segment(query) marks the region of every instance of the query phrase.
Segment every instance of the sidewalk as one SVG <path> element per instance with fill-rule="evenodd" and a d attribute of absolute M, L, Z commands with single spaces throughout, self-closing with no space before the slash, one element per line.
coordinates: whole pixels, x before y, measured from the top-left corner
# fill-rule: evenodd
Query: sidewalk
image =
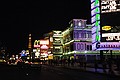
<path fill-rule="evenodd" d="M 67 68 L 67 69 L 80 70 L 85 71 L 98 73 L 111 75 L 120 76 L 120 72 L 116 70 L 113 71 L 113 73 L 110 73 L 108 68 L 107 68 L 103 70 L 103 68 L 99 68 L 95 69 L 96 68 L 88 66 L 85 68 L 86 67 L 81 67 L 77 65 L 71 66 L 72 65 L 67 66 L 69 65 L 62 65 L 58 64 L 60 65 L 52 65 L 50 66 L 58 67 Z"/>

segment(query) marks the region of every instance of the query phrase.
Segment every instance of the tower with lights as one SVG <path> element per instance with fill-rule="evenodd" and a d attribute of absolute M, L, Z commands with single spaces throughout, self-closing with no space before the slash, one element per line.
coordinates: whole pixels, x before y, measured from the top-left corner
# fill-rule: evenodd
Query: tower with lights
<path fill-rule="evenodd" d="M 31 60 L 32 54 L 31 55 L 32 50 L 32 39 L 31 41 L 32 37 L 31 39 L 31 34 L 29 34 L 29 41 L 28 46 L 30 57 Z"/>

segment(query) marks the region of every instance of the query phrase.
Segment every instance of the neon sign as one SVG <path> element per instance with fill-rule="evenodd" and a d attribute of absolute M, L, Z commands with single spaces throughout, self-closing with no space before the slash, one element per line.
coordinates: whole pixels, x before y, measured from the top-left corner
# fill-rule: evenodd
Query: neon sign
<path fill-rule="evenodd" d="M 40 45 L 44 44 L 49 45 L 49 40 L 40 40 Z"/>
<path fill-rule="evenodd" d="M 100 7 L 99 0 L 91 0 L 91 16 L 92 30 L 92 50 L 95 51 L 96 49 L 96 45 L 99 41 L 100 43 Z"/>
<path fill-rule="evenodd" d="M 120 50 L 120 42 L 116 41 L 118 42 L 114 42 L 112 41 L 118 40 L 120 39 L 119 36 L 114 34 L 114 36 L 106 36 L 106 40 L 111 42 L 102 42 L 105 40 L 100 38 L 103 37 L 101 38 L 105 38 L 103 33 L 102 34 L 102 36 L 100 36 L 100 28 L 100 24 L 102 25 L 109 23 L 109 21 L 107 22 L 103 21 L 105 20 L 101 20 L 102 22 L 102 24 L 101 24 L 100 19 L 100 13 L 107 13 L 112 12 L 116 12 L 120 11 L 120 0 L 101 0 L 101 12 L 100 11 L 100 7 L 99 2 L 100 4 L 99 0 L 91 0 L 91 15 L 92 31 L 92 49 L 93 51 L 98 50 Z M 102 28 L 104 28 L 103 30 L 107 30 L 106 29 L 108 30 L 111 28 L 109 27 L 108 27 L 105 29 L 105 27 Z M 106 31 L 101 31 L 101 32 L 105 32 Z M 110 22 L 109 26 L 111 24 Z M 102 18 L 104 18 L 103 16 Z M 116 20 L 115 22 L 117 22 Z M 112 23 L 114 23 L 113 21 Z M 119 17 L 118 18 L 119 20 Z"/>
<path fill-rule="evenodd" d="M 40 46 L 40 40 L 35 40 L 34 42 L 34 46 L 35 48 L 39 48 Z"/>
<path fill-rule="evenodd" d="M 103 25 L 102 30 L 108 31 L 109 30 L 111 30 L 111 26 L 104 26 Z"/>
<path fill-rule="evenodd" d="M 48 46 L 47 45 L 43 45 L 39 48 L 44 49 L 48 49 Z"/>
<path fill-rule="evenodd" d="M 106 37 L 107 42 L 108 41 L 111 41 L 116 40 L 114 41 L 119 40 L 120 40 L 120 33 L 106 33 L 102 34 L 102 37 Z"/>
<path fill-rule="evenodd" d="M 120 50 L 120 41 L 119 43 L 117 42 L 101 42 L 96 45 L 98 49 L 96 50 Z"/>

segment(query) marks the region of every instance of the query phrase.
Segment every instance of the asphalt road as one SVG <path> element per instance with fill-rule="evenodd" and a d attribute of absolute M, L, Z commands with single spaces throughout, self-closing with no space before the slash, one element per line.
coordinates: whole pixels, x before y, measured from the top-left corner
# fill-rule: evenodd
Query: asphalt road
<path fill-rule="evenodd" d="M 113 76 L 105 75 L 94 73 L 86 72 L 78 70 L 73 70 L 59 67 L 55 67 L 43 65 L 42 66 L 41 70 L 38 68 L 25 67 L 11 66 L 0 67 L 0 80 L 120 80 L 120 78 L 118 77 Z"/>

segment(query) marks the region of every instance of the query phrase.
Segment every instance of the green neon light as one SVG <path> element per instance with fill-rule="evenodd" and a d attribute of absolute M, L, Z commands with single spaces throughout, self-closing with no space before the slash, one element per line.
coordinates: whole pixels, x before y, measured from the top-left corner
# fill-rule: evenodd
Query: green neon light
<path fill-rule="evenodd" d="M 98 26 L 99 24 L 97 20 L 95 23 L 95 26 Z"/>
<path fill-rule="evenodd" d="M 98 10 L 100 10 L 98 6 L 95 10 L 95 12 L 101 12 Z"/>
<path fill-rule="evenodd" d="M 96 14 L 96 20 L 100 20 L 100 14 Z"/>
<path fill-rule="evenodd" d="M 97 27 L 96 32 L 96 41 L 100 41 L 100 37 L 99 32 L 100 29 L 99 28 L 100 16 L 99 11 L 100 13 L 100 9 L 101 8 L 97 7 L 99 4 L 99 0 L 95 0 L 94 6 L 96 6 L 95 12 L 96 13 L 95 20 L 96 20 L 95 25 Z"/>
<path fill-rule="evenodd" d="M 97 6 L 95 5 L 99 4 L 99 0 L 95 0 L 95 2 L 94 6 Z"/>
<path fill-rule="evenodd" d="M 99 41 L 99 37 L 100 36 L 96 35 L 96 41 Z"/>
<path fill-rule="evenodd" d="M 96 32 L 96 41 L 99 41 L 100 39 L 98 32 L 99 30 L 97 27 Z"/>

